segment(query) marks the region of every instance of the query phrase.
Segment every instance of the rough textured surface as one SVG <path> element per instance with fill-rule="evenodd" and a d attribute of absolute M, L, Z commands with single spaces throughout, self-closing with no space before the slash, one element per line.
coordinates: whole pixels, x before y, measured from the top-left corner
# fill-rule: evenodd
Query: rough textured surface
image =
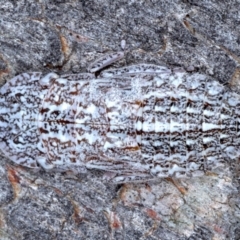
<path fill-rule="evenodd" d="M 239 129 L 240 107 L 240 96 L 237 88 L 228 88 L 206 75 L 195 73 L 189 73 L 178 68 L 171 69 L 161 66 L 149 64 L 139 64 L 103 71 L 96 77 L 89 73 L 73 74 L 60 76 L 55 73 L 50 73 L 45 76 L 37 72 L 33 73 L 23 73 L 9 80 L 0 90 L 0 149 L 3 154 L 15 163 L 33 169 L 37 169 L 41 166 L 44 170 L 57 169 L 63 171 L 73 170 L 74 172 L 85 173 L 90 169 L 101 170 L 113 176 L 108 178 L 108 182 L 123 183 L 137 181 L 142 181 L 170 177 L 175 178 L 198 177 L 220 168 L 229 167 L 229 163 L 235 164 L 240 155 Z M 119 57 L 111 54 L 96 62 L 90 70 L 97 71 L 102 67 L 106 67 L 106 63 Z"/>
<path fill-rule="evenodd" d="M 2 84 L 19 73 L 33 71 L 68 73 L 86 72 L 88 64 L 105 53 L 119 50 L 120 40 L 125 39 L 127 43 L 127 57 L 116 63 L 116 67 L 141 63 L 153 63 L 170 67 L 182 67 L 191 72 L 205 73 L 223 83 L 238 82 L 239 74 L 239 19 L 238 10 L 240 6 L 239 1 L 164 1 L 106 1 L 23 1 L 2 1 L 0 5 L 0 76 Z M 116 185 L 102 183 L 96 172 L 91 175 L 80 174 L 76 177 L 67 174 L 39 172 L 35 173 L 17 166 L 2 158 L 0 169 L 0 233 L 1 239 L 239 239 L 240 235 L 239 186 L 237 164 L 217 175 L 211 175 L 174 183 L 167 179 L 149 183 Z"/>

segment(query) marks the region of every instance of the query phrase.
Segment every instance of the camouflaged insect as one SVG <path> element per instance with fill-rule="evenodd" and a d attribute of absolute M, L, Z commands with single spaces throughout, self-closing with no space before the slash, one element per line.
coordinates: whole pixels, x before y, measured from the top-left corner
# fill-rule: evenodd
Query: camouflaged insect
<path fill-rule="evenodd" d="M 123 57 L 123 53 L 119 52 L 102 58 L 89 67 L 89 73 L 58 76 L 55 72 L 44 76 L 37 72 L 20 74 L 9 81 L 0 89 L 0 148 L 4 155 L 16 163 L 30 168 L 59 169 L 63 170 L 76 169 L 80 172 L 84 172 L 89 169 L 97 169 L 116 174 L 110 181 L 121 182 L 167 177 L 192 177 L 200 175 L 240 156 L 239 145 L 239 138 L 240 100 L 239 95 L 207 76 L 198 73 L 190 74 L 180 69 L 172 69 L 162 66 L 143 64 L 105 71 L 96 78 L 93 73 Z"/>

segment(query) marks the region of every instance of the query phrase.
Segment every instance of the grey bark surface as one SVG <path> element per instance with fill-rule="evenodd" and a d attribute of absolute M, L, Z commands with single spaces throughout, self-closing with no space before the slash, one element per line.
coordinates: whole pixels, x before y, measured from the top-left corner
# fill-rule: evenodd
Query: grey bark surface
<path fill-rule="evenodd" d="M 0 85 L 18 74 L 33 71 L 64 73 L 76 73 L 85 72 L 89 64 L 102 55 L 120 50 L 120 41 L 125 38 L 127 45 L 125 58 L 113 65 L 117 67 L 141 63 L 151 63 L 173 67 L 180 67 L 190 72 L 197 72 L 206 74 L 225 84 L 231 82 L 238 83 L 239 79 L 240 47 L 240 1 L 154 0 L 88 0 L 82 1 L 20 0 L 16 1 L 0 0 Z M 36 172 L 16 165 L 1 156 L 0 173 L 0 239 L 130 239 L 168 240 L 187 239 L 240 239 L 240 207 L 238 162 L 218 174 L 209 174 L 201 178 L 187 179 L 174 182 L 168 179 L 160 179 L 155 182 L 116 185 L 101 181 L 101 174 L 93 171 L 88 174 L 80 174 L 73 176 L 69 173 L 48 173 L 44 171 Z"/>

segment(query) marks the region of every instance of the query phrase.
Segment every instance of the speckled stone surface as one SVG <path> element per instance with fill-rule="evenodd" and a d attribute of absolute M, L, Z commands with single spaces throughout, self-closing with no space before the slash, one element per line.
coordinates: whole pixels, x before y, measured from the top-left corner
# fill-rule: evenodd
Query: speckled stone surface
<path fill-rule="evenodd" d="M 112 1 L 108 0 L 82 1 L 1 1 L 0 3 L 0 80 L 1 84 L 20 73 L 33 71 L 56 72 L 60 74 L 85 72 L 88 65 L 98 57 L 111 51 L 119 51 L 121 39 L 127 40 L 126 57 L 113 65 L 117 67 L 141 63 L 151 63 L 173 67 L 181 67 L 190 72 L 197 72 L 206 74 L 225 84 L 230 82 L 239 83 L 239 66 L 240 18 L 238 13 L 240 1 L 161 1 L 157 0 L 147 1 Z M 179 181 L 168 179 L 160 179 L 156 182 L 116 185 L 102 182 L 101 173 L 92 171 L 91 175 L 81 174 L 74 176 L 69 173 L 56 173 L 36 172 L 14 165 L 6 159 L 1 158 L 0 171 L 0 239 L 6 239 L 167 239 L 223 239 L 240 239 L 239 181 L 238 161 L 218 174 L 210 174 L 201 178 L 185 179 Z"/>

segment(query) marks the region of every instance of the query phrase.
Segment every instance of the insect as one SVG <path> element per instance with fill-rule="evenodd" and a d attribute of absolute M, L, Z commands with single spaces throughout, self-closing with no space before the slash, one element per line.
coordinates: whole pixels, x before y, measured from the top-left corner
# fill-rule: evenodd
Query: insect
<path fill-rule="evenodd" d="M 20 74 L 9 81 L 0 89 L 0 148 L 5 156 L 16 163 L 31 168 L 58 169 L 63 171 L 75 169 L 80 172 L 85 172 L 89 169 L 97 169 L 114 173 L 113 182 L 122 182 L 167 177 L 191 177 L 203 175 L 207 171 L 211 170 L 239 157 L 239 139 L 240 100 L 239 95 L 232 90 L 226 88 L 215 80 L 206 75 L 196 73 L 190 74 L 180 69 L 170 69 L 166 67 L 148 64 L 142 64 L 102 71 L 99 76 L 95 77 L 94 73 L 102 68 L 123 57 L 123 51 L 104 57 L 92 64 L 89 68 L 89 73 L 73 74 L 60 76 L 54 73 L 43 76 L 38 72 Z"/>

